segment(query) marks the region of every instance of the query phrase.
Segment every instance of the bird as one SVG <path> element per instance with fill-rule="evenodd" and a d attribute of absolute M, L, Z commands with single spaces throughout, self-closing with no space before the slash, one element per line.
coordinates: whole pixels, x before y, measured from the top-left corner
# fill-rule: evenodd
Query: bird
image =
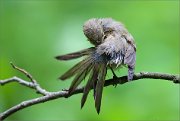
<path fill-rule="evenodd" d="M 87 76 L 88 78 L 87 83 L 85 84 L 81 101 L 81 107 L 82 109 L 87 99 L 89 93 L 92 88 L 94 92 L 95 107 L 98 114 L 100 113 L 101 104 L 103 89 L 105 82 L 107 71 L 110 68 L 114 76 L 114 78 L 118 78 L 117 77 L 113 69 L 124 66 L 128 68 L 128 74 L 127 78 L 130 82 L 133 78 L 135 68 L 136 58 L 136 45 L 133 37 L 128 31 L 122 23 L 111 18 L 91 18 L 84 23 L 83 27 L 83 31 L 88 40 L 93 46 L 89 48 L 63 55 L 57 56 L 55 58 L 62 61 L 65 61 L 78 58 L 83 57 L 82 61 L 79 62 L 58 78 L 61 80 L 66 80 L 74 76 L 74 78 L 68 90 L 68 93 L 71 94 L 80 84 Z"/>

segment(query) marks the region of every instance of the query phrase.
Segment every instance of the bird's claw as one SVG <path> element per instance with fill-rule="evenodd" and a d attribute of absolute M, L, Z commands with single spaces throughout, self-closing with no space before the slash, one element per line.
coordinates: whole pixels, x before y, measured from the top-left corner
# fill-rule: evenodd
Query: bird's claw
<path fill-rule="evenodd" d="M 119 78 L 115 75 L 113 75 L 113 79 L 116 83 L 117 80 Z M 114 87 L 116 88 L 117 84 L 118 83 L 113 84 Z"/>

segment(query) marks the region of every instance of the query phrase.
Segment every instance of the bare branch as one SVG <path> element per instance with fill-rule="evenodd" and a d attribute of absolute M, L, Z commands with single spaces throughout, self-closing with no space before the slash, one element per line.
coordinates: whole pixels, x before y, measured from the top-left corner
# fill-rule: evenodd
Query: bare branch
<path fill-rule="evenodd" d="M 11 62 L 9 63 L 11 64 L 13 68 L 21 72 L 27 76 L 31 81 L 31 82 L 36 83 L 36 80 L 34 80 L 30 73 L 27 72 L 27 71 L 16 66 Z"/>
<path fill-rule="evenodd" d="M 141 79 L 149 78 L 150 79 L 158 79 L 172 81 L 172 82 L 180 84 L 180 77 L 179 75 L 167 74 L 163 73 L 151 72 L 142 72 L 135 74 L 132 81 L 138 80 Z M 123 84 L 127 82 L 132 82 L 127 80 L 127 76 L 123 76 L 121 77 L 116 79 L 112 79 L 106 80 L 105 86 L 120 84 Z"/>
<path fill-rule="evenodd" d="M 29 78 L 31 82 L 29 82 L 20 78 L 19 78 L 15 76 L 11 78 L 3 80 L 0 81 L 0 84 L 3 85 L 4 85 L 11 82 L 17 82 L 22 85 L 36 90 L 37 93 L 44 95 L 48 95 L 49 93 L 49 92 L 42 88 L 41 87 L 37 82 L 35 79 L 34 80 L 30 73 L 25 70 L 20 68 L 16 66 L 11 62 L 10 64 L 11 64 L 13 68 L 19 71 L 24 74 Z"/>
<path fill-rule="evenodd" d="M 15 76 L 14 77 L 3 80 L 0 80 L 0 85 L 2 85 L 2 86 L 9 83 L 14 82 L 16 82 L 22 85 L 36 90 L 37 93 L 44 95 L 48 95 L 50 93 L 44 89 L 40 87 L 38 83 L 29 82 L 20 78 L 19 78 Z"/>
<path fill-rule="evenodd" d="M 28 82 L 28 81 L 22 79 L 15 76 L 14 77 L 3 80 L 0 81 L 0 84 L 3 85 L 13 82 L 17 82 L 22 85 L 30 88 L 34 88 L 34 84 L 32 82 Z"/>
<path fill-rule="evenodd" d="M 64 90 L 55 92 L 49 92 L 42 88 L 41 88 L 37 82 L 38 81 L 32 81 L 33 80 L 34 80 L 30 74 L 26 71 L 20 68 L 13 65 L 13 67 L 26 75 L 28 75 L 27 77 L 31 79 L 31 81 L 31 82 L 29 82 L 20 78 L 16 77 L 13 77 L 8 79 L 2 80 L 0 80 L 0 84 L 3 85 L 7 84 L 11 82 L 17 82 L 22 85 L 33 89 L 44 96 L 36 98 L 30 100 L 24 101 L 16 105 L 1 113 L 0 114 L 0 120 L 2 120 L 15 113 L 16 112 L 33 105 L 45 102 L 59 98 L 65 97 L 66 98 L 76 94 L 82 93 L 84 88 L 85 87 L 78 88 L 70 95 L 69 96 L 68 90 Z M 146 72 L 143 72 L 135 74 L 132 81 L 148 78 L 151 79 L 158 79 L 171 81 L 177 84 L 180 84 L 180 76 L 178 75 L 166 74 L 160 73 Z M 106 80 L 105 85 L 106 86 L 121 84 L 123 84 L 127 82 L 132 82 L 127 80 L 127 76 L 122 76 L 122 77 Z"/>

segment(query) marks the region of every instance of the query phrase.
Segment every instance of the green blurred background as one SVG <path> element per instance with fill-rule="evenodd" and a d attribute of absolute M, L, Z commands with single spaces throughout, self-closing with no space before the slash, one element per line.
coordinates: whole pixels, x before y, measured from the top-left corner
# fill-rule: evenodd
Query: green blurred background
<path fill-rule="evenodd" d="M 30 1 L 22 0 L 15 1 L 7 0 L 0 0 L 0 79 L 8 78 L 16 75 L 24 79 L 28 79 L 24 75 L 12 69 L 9 63 L 11 61 L 16 65 L 25 69 L 32 74 L 35 79 L 41 84 L 41 86 L 49 91 L 57 91 L 69 87 L 72 78 L 64 82 L 58 80 L 57 78 L 76 63 L 79 59 L 66 62 L 61 62 L 54 59 L 55 56 L 83 49 L 91 46 L 84 35 L 82 30 L 82 26 L 85 21 L 91 18 L 111 17 L 125 24 L 129 31 L 135 38 L 137 46 L 137 57 L 136 72 L 144 71 L 170 73 L 175 74 L 179 74 L 179 16 L 179 1 L 171 0 L 173 1 L 142 1 L 144 0 L 135 1 L 131 0 L 127 1 L 103 0 L 84 1 L 76 0 L 48 1 L 34 0 Z M 80 110 L 80 102 L 82 94 L 75 95 L 67 99 L 62 98 L 29 107 L 14 114 L 7 119 L 10 120 L 179 120 L 180 106 L 179 101 L 179 85 L 168 81 L 155 80 L 151 79 L 140 80 L 122 85 L 118 85 L 115 89 L 112 85 L 104 89 L 100 116 L 97 114 L 94 107 L 93 97 L 91 92 L 84 108 Z M 35 91 L 15 83 L 12 83 L 5 86 L 0 86 L 0 112 L 4 111 L 10 107 L 19 103 L 19 102 L 40 96 Z M 127 75 L 127 68 L 122 68 L 116 72 L 118 76 Z M 107 78 L 112 78 L 111 73 L 108 73 Z"/>

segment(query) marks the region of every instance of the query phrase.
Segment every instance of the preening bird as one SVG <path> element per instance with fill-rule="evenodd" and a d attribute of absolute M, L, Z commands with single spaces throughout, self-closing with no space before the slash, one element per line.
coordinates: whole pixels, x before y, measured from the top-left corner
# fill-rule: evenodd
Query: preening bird
<path fill-rule="evenodd" d="M 69 60 L 78 58 L 84 56 L 84 59 L 75 65 L 62 75 L 62 76 L 58 79 L 65 80 L 73 76 L 75 76 L 70 86 L 69 90 L 68 90 L 70 95 L 79 85 L 85 78 L 89 73 L 89 77 L 84 89 L 83 94 L 81 101 L 81 108 L 83 107 L 86 101 L 88 94 L 92 87 L 94 90 L 94 97 L 96 110 L 99 115 L 101 104 L 102 94 L 105 81 L 106 73 L 107 73 L 107 69 L 111 69 L 113 73 L 114 74 L 115 74 L 113 70 L 115 68 L 125 65 L 128 67 L 128 79 L 129 81 L 133 79 L 134 72 L 136 59 L 136 46 L 134 40 L 132 36 L 127 30 L 122 23 L 121 23 L 110 18 L 103 18 L 97 19 L 96 17 L 85 22 L 84 26 L 83 27 L 83 31 L 85 35 L 88 39 L 94 46 L 80 51 L 71 53 L 69 54 L 57 56 L 56 59 L 61 60 Z"/>

